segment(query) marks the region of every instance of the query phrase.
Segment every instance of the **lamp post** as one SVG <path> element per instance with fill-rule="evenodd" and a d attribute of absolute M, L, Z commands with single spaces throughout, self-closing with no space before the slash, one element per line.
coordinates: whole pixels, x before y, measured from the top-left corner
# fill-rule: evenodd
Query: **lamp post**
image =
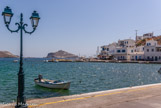
<path fill-rule="evenodd" d="M 15 107 L 16 108 L 26 108 L 28 107 L 26 103 L 26 99 L 24 95 L 24 78 L 23 63 L 23 30 L 26 33 L 31 34 L 35 31 L 37 26 L 38 26 L 39 18 L 40 20 L 39 14 L 35 11 L 33 12 L 31 18 L 30 16 L 31 22 L 33 29 L 31 32 L 26 31 L 25 27 L 29 25 L 23 23 L 23 15 L 21 12 L 20 17 L 20 21 L 19 23 L 15 23 L 16 26 L 17 24 L 18 28 L 15 30 L 11 30 L 9 27 L 13 14 L 11 9 L 7 6 L 4 10 L 5 11 L 1 14 L 3 15 L 5 24 L 7 28 L 11 33 L 15 32 L 19 32 L 20 30 L 20 65 L 18 75 L 18 90 L 17 103 Z"/>

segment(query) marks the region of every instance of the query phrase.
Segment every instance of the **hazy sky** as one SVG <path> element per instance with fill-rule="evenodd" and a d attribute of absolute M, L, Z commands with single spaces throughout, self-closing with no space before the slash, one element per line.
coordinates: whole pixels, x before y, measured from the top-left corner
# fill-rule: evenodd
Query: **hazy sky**
<path fill-rule="evenodd" d="M 15 22 L 19 21 L 21 11 L 24 15 L 24 22 L 29 24 L 27 30 L 32 30 L 29 18 L 33 10 L 37 10 L 41 17 L 39 25 L 36 31 L 32 35 L 24 34 L 24 57 L 45 57 L 48 52 L 55 52 L 58 50 L 64 50 L 73 53 L 77 55 L 87 55 L 87 56 L 96 54 L 97 46 L 107 45 L 108 44 L 118 40 L 118 39 L 135 38 L 135 30 L 137 29 L 139 35 L 149 32 L 154 32 L 155 35 L 161 35 L 161 0 L 0 0 L 0 12 L 2 12 L 6 6 L 10 6 L 14 14 L 11 24 L 10 23 L 12 29 L 16 29 Z M 5 50 L 9 51 L 15 54 L 19 55 L 19 33 L 10 33 L 7 29 L 4 24 L 3 18 L 1 15 L 0 20 L 0 50 L 4 51 Z"/>

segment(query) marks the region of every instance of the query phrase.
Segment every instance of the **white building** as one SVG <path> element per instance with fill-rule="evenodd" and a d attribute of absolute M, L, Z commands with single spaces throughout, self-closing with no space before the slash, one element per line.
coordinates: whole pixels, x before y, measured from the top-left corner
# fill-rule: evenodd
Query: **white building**
<path fill-rule="evenodd" d="M 117 47 L 116 49 L 116 53 L 114 55 L 115 58 L 119 60 L 130 60 L 131 49 L 132 51 L 133 47 L 132 47 Z"/>
<path fill-rule="evenodd" d="M 152 39 L 154 38 L 153 33 L 147 33 L 142 36 L 136 36 L 136 40 L 144 40 L 143 41 L 139 41 L 143 43 L 143 44 L 140 44 L 142 46 L 136 46 L 136 41 L 135 41 L 132 39 L 119 40 L 118 43 L 114 43 L 100 47 L 102 48 L 100 55 L 100 58 L 105 59 L 110 59 L 108 58 L 112 56 L 112 57 L 117 59 L 120 60 L 136 60 L 140 60 L 157 61 L 161 61 L 161 45 L 158 45 L 158 42 Z M 143 42 L 146 42 L 145 45 L 143 45 L 145 43 Z"/>
<path fill-rule="evenodd" d="M 127 39 L 123 40 L 119 40 L 118 43 L 118 47 L 116 47 L 116 50 L 114 54 L 114 57 L 119 60 L 130 60 L 131 59 L 130 56 L 131 52 L 135 46 L 135 41 L 132 39 Z"/>
<path fill-rule="evenodd" d="M 118 41 L 118 45 L 121 47 L 131 47 L 135 46 L 135 40 L 131 39 L 126 39 L 124 40 L 120 40 Z"/>
<path fill-rule="evenodd" d="M 113 57 L 119 60 L 130 60 L 130 57 L 131 51 L 135 46 L 135 40 L 131 39 L 126 39 L 124 40 L 119 40 L 118 43 L 114 43 L 107 45 L 105 45 L 101 47 L 102 49 L 100 54 L 100 58 L 103 59 L 107 59 L 111 56 L 115 56 Z"/>
<path fill-rule="evenodd" d="M 144 60 L 144 46 L 140 46 L 136 47 L 136 45 L 131 51 L 130 55 L 130 59 L 133 60 Z"/>
<path fill-rule="evenodd" d="M 152 38 L 154 36 L 153 33 L 154 32 L 150 33 L 143 34 L 143 39 Z"/>
<path fill-rule="evenodd" d="M 146 39 L 154 37 L 154 33 L 153 32 L 151 33 L 147 33 L 142 35 L 144 36 L 136 36 L 136 41 L 144 39 Z"/>
<path fill-rule="evenodd" d="M 101 46 L 101 50 L 102 49 L 100 54 L 100 58 L 103 59 L 108 59 L 109 57 L 110 56 L 111 56 L 115 53 L 116 49 L 116 48 L 118 45 L 118 44 L 114 42 L 114 43 L 107 45 Z"/>
<path fill-rule="evenodd" d="M 143 52 L 144 47 L 142 46 L 138 47 L 117 47 L 116 49 L 116 53 L 113 55 L 119 60 L 129 60 L 127 61 L 134 60 L 144 60 L 144 50 Z"/>
<path fill-rule="evenodd" d="M 152 39 L 151 40 L 147 40 L 146 43 L 145 48 L 144 46 L 144 50 L 145 60 L 152 61 L 161 61 L 161 45 L 159 45 L 156 43 L 158 42 Z"/>

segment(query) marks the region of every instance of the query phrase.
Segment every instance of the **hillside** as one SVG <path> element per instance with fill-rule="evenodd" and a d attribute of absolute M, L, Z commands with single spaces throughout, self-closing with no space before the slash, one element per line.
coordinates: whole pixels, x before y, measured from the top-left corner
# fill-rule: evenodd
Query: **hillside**
<path fill-rule="evenodd" d="M 58 58 L 77 58 L 79 57 L 75 55 L 62 50 L 58 50 L 60 51 L 48 53 L 47 58 L 55 58 L 53 57 Z"/>
<path fill-rule="evenodd" d="M 158 37 L 155 37 L 147 39 L 140 40 L 136 42 L 136 46 L 140 46 L 143 45 L 143 47 L 146 43 L 146 40 L 152 40 L 152 39 L 158 42 L 158 45 L 161 45 L 161 36 L 156 36 Z"/>
<path fill-rule="evenodd" d="M 19 56 L 14 55 L 11 53 L 7 51 L 0 51 L 0 58 L 17 58 Z"/>

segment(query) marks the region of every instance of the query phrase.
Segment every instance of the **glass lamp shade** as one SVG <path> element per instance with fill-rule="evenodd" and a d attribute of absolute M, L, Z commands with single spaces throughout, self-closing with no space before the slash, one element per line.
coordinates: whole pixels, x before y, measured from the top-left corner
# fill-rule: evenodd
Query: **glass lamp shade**
<path fill-rule="evenodd" d="M 32 27 L 36 28 L 38 26 L 39 20 L 40 19 L 39 15 L 35 10 L 32 14 L 31 18 L 30 16 Z"/>
<path fill-rule="evenodd" d="M 1 14 L 4 16 L 4 20 L 5 24 L 10 24 L 12 16 L 13 16 L 12 10 L 7 6 L 4 10 L 5 11 Z"/>

